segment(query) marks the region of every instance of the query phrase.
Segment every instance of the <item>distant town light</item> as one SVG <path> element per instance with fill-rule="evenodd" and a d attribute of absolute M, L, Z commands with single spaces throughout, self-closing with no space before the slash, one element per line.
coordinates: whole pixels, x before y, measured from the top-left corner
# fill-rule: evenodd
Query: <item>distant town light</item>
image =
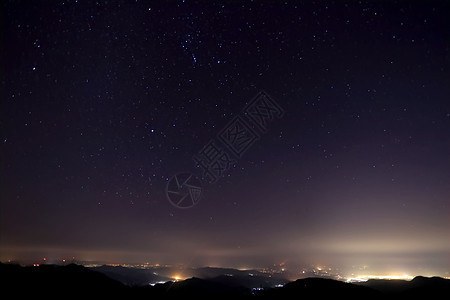
<path fill-rule="evenodd" d="M 364 282 L 369 280 L 370 279 L 375 279 L 394 280 L 400 280 L 398 279 L 405 280 L 410 280 L 414 277 L 406 274 L 404 275 L 362 275 L 349 278 L 347 278 L 346 282 Z"/>

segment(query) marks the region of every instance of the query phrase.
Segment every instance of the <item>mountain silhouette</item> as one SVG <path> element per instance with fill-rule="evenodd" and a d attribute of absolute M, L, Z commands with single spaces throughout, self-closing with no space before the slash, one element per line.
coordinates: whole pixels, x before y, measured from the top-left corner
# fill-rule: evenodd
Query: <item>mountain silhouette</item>
<path fill-rule="evenodd" d="M 8 295 L 11 291 L 14 298 L 18 298 L 41 295 L 51 298 L 70 296 L 92 295 L 101 296 L 126 295 L 128 288 L 124 285 L 102 274 L 79 265 L 72 264 L 64 266 L 47 265 L 24 267 L 17 265 L 0 263 L 0 274 L 2 274 L 2 291 L 4 295 Z"/>
<path fill-rule="evenodd" d="M 327 299 L 336 298 L 338 299 L 342 297 L 345 299 L 374 299 L 381 298 L 382 294 L 378 291 L 368 287 L 360 286 L 331 279 L 321 278 L 306 278 L 304 279 L 299 279 L 293 282 L 288 283 L 281 288 L 271 289 L 262 293 L 266 298 L 281 299 L 296 299 L 300 296 L 313 299 Z"/>
<path fill-rule="evenodd" d="M 153 267 L 148 269 L 134 268 L 130 268 L 118 266 L 103 266 L 90 268 L 122 283 L 129 286 L 142 286 L 151 283 L 171 281 L 173 274 L 182 273 L 184 277 L 194 277 L 204 279 L 209 279 L 216 282 L 220 282 L 230 286 L 242 286 L 250 289 L 254 287 L 272 287 L 278 284 L 284 284 L 289 281 L 278 274 L 269 274 L 254 270 L 240 270 L 228 268 L 207 267 L 197 268 L 184 268 L 181 273 L 179 269 L 172 267 Z"/>
<path fill-rule="evenodd" d="M 225 274 L 209 278 L 199 278 L 195 277 L 180 281 L 169 281 L 152 286 L 147 284 L 142 286 L 130 286 L 109 277 L 104 274 L 79 265 L 72 264 L 64 266 L 47 265 L 23 267 L 19 265 L 0 263 L 0 273 L 2 277 L 2 286 L 1 290 L 4 297 L 11 294 L 15 298 L 20 298 L 41 296 L 52 299 L 59 299 L 69 297 L 109 297 L 129 299 L 184 299 L 189 296 L 204 299 L 328 299 L 334 298 L 357 299 L 397 299 L 421 297 L 428 299 L 441 297 L 450 293 L 450 280 L 437 277 L 428 278 L 419 276 L 410 281 L 400 280 L 370 280 L 366 282 L 356 284 L 323 278 L 307 278 L 294 281 L 277 288 L 257 286 L 249 289 L 249 285 L 261 282 L 253 280 L 252 276 L 245 276 L 245 273 L 233 272 L 238 275 L 230 276 L 230 270 Z M 116 278 L 118 271 L 127 272 L 126 268 L 118 269 L 103 268 L 102 270 L 114 270 Z"/>
<path fill-rule="evenodd" d="M 159 272 L 154 272 L 156 271 L 150 269 L 130 268 L 119 266 L 110 266 L 102 265 L 104 266 L 93 267 L 89 269 L 102 273 L 107 276 L 128 286 L 143 286 L 153 282 L 166 282 L 172 279 L 168 276 L 160 275 Z"/>
<path fill-rule="evenodd" d="M 194 297 L 212 297 L 216 298 L 219 296 L 222 298 L 230 298 L 242 297 L 250 294 L 250 290 L 239 286 L 233 286 L 225 284 L 224 283 L 207 279 L 192 278 L 177 282 L 168 282 L 164 284 L 156 285 L 153 287 L 147 289 L 151 290 L 154 295 L 157 290 L 159 295 L 175 297 L 175 298 Z"/>
<path fill-rule="evenodd" d="M 414 297 L 437 298 L 450 293 L 450 280 L 439 277 L 433 277 L 429 278 L 421 276 L 418 276 L 410 281 L 404 280 L 392 280 L 372 279 L 358 285 L 369 287 L 379 291 L 388 296 L 396 296 L 400 295 L 404 297 Z"/>

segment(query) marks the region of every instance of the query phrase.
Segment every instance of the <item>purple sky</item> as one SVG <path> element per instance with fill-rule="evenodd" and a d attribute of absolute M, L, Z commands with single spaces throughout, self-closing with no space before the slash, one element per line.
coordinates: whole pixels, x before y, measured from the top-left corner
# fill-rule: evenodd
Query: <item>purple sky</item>
<path fill-rule="evenodd" d="M 370 271 L 449 276 L 450 258 L 450 110 L 449 65 L 450 7 L 447 1 L 361 1 L 307 1 L 284 4 L 267 1 L 244 2 L 144 1 L 8 1 L 1 4 L 0 210 L 0 257 L 1 261 L 72 257 L 110 262 L 142 262 L 239 267 L 261 267 L 283 262 L 293 266 L 317 264 L 337 265 L 346 270 L 365 264 Z M 167 200 L 166 189 L 170 178 L 181 172 L 197 174 L 202 180 L 200 202 L 188 209 L 177 209 Z M 215 141 L 224 155 L 234 160 L 212 184 L 193 160 L 210 141 Z M 240 115 L 251 128 L 241 142 L 253 132 L 258 138 L 238 157 L 218 139 L 220 132 Z M 262 90 L 285 112 L 269 120 L 263 130 L 255 125 L 243 109 Z M 263 108 L 264 117 L 272 116 Z"/>

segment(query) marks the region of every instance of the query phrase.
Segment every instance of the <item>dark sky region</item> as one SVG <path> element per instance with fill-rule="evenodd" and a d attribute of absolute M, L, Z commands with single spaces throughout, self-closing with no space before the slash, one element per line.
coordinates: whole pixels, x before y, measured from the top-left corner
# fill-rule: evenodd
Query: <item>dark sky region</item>
<path fill-rule="evenodd" d="M 402 273 L 449 276 L 450 264 L 450 55 L 450 1 L 84 1 L 1 1 L 0 203 L 0 259 L 18 261 L 68 258 L 114 262 L 180 263 L 193 266 L 262 267 L 285 262 L 287 266 L 322 264 L 350 269 L 365 266 L 370 273 Z M 192 174 L 190 186 L 170 179 L 175 175 Z M 181 206 L 194 203 L 190 208 L 178 209 L 169 199 Z M 251 101 L 260 92 L 270 95 Z M 213 183 L 208 176 L 214 173 L 219 175 Z"/>

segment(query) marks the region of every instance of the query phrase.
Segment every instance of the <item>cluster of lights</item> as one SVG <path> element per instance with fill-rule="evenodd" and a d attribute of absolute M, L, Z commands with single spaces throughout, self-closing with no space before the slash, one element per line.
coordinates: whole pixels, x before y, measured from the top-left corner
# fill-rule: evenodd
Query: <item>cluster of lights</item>
<path fill-rule="evenodd" d="M 351 274 L 351 277 L 346 277 L 346 282 L 352 283 L 353 282 L 365 282 L 371 279 L 396 280 L 412 280 L 414 277 L 407 274 L 401 275 L 359 275 Z M 330 271 L 333 269 L 317 266 L 312 269 L 313 273 L 325 273 L 324 275 L 330 274 L 326 270 Z M 153 267 L 160 267 L 160 264 L 152 265 L 148 263 L 137 266 L 146 268 Z M 184 279 L 178 274 L 171 277 L 172 280 L 176 282 Z M 138 267 L 133 265 L 113 264 L 106 264 L 109 266 L 115 266 Z M 287 271 L 284 267 L 284 262 L 278 265 L 284 268 L 281 268 L 281 272 Z M 36 267 L 41 266 L 38 262 L 32 265 Z M 45 257 L 41 260 L 45 263 L 47 262 L 47 258 Z M 158 283 L 165 283 L 163 282 L 158 282 L 149 284 L 153 286 Z M 66 263 L 66 259 L 61 259 L 61 263 Z M 248 273 L 249 276 L 254 276 L 254 273 Z M 337 275 L 338 279 L 339 278 L 345 279 L 341 276 Z M 305 269 L 300 273 L 305 274 Z M 232 277 L 232 274 L 225 274 Z M 72 256 L 72 260 L 76 259 Z M 263 273 L 267 273 L 266 269 Z M 154 272 L 155 276 L 158 274 Z"/>
<path fill-rule="evenodd" d="M 346 282 L 363 282 L 367 281 L 371 279 L 375 279 L 394 280 L 410 280 L 414 277 L 406 274 L 404 275 L 363 275 L 347 278 Z"/>
<path fill-rule="evenodd" d="M 180 275 L 176 275 L 171 278 L 176 282 L 177 281 L 183 280 L 183 279 Z"/>

